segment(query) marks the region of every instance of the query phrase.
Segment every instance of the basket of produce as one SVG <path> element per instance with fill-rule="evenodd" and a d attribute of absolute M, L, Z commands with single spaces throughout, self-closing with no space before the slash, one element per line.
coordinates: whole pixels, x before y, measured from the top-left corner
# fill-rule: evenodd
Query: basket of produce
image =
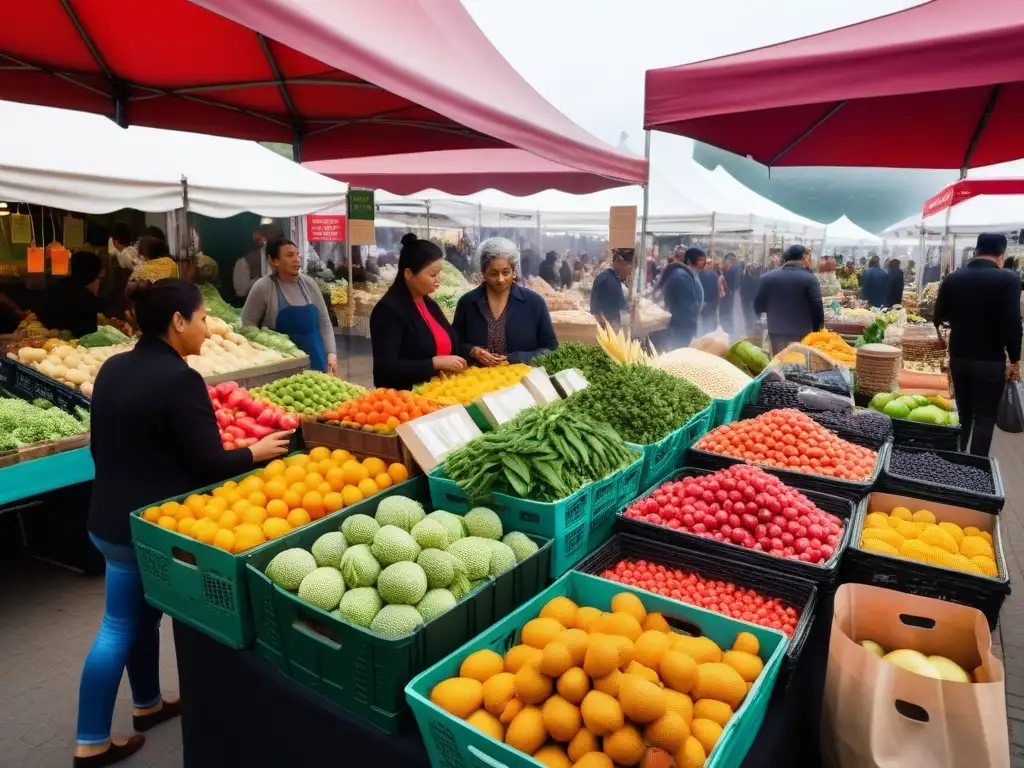
<path fill-rule="evenodd" d="M 812 419 L 832 432 L 842 439 L 877 451 L 893 438 L 893 423 L 889 417 L 869 409 L 856 409 L 852 411 L 812 411 L 807 413 Z M 740 419 L 749 419 L 772 410 L 758 406 L 747 405 L 741 410 Z"/>
<path fill-rule="evenodd" d="M 6 359 L 3 364 L 9 369 L 5 376 L 8 390 L 27 400 L 44 399 L 65 411 L 71 411 L 75 406 L 88 407 L 92 391 L 92 383 L 103 361 L 115 352 L 106 353 L 111 350 L 127 351 L 131 346 L 98 348 L 79 351 L 75 347 L 60 345 L 47 352 L 46 348 L 19 349 L 19 360 Z"/>
<path fill-rule="evenodd" d="M 740 566 L 730 559 L 698 550 L 682 549 L 628 533 L 618 533 L 573 569 L 658 594 L 764 627 L 782 631 L 789 637 L 785 665 L 790 671 L 799 659 L 812 623 L 817 599 L 817 588 L 813 583 L 800 578 L 784 576 L 745 562 Z"/>
<path fill-rule="evenodd" d="M 373 505 L 382 497 L 407 493 L 408 468 L 397 464 L 387 465 L 377 457 L 358 462 L 348 452 L 318 448 L 271 462 L 265 468 L 132 513 L 130 524 L 147 601 L 165 613 L 233 648 L 247 648 L 253 640 L 253 622 L 245 576 L 245 556 L 271 541 L 342 509 L 349 511 L 368 498 Z"/>
<path fill-rule="evenodd" d="M 767 354 L 759 347 L 746 338 L 732 344 L 725 353 L 725 359 L 733 365 L 752 378 L 759 376 L 769 365 L 770 360 Z"/>
<path fill-rule="evenodd" d="M 868 584 L 971 606 L 985 613 L 991 628 L 995 630 L 1002 604 L 1010 591 L 1010 579 L 1001 536 L 1000 517 L 978 510 L 877 491 L 869 495 L 855 516 L 852 539 L 842 565 L 842 581 Z"/>
<path fill-rule="evenodd" d="M 385 732 L 396 733 L 411 725 L 412 719 L 403 689 L 411 679 L 539 593 L 548 581 L 551 542 L 519 533 L 504 533 L 495 513 L 479 507 L 464 517 L 444 511 L 430 512 L 427 483 L 417 480 L 405 495 L 371 500 L 276 540 L 247 558 L 247 576 L 255 621 L 257 650 L 288 676 Z"/>
<path fill-rule="evenodd" d="M 755 404 L 760 407 L 770 409 L 793 408 L 808 412 L 827 410 L 850 411 L 855 403 L 848 395 L 839 395 L 834 392 L 794 382 L 778 380 L 770 376 L 762 381 Z"/>
<path fill-rule="evenodd" d="M 798 488 L 859 499 L 870 489 L 879 476 L 890 445 L 884 445 L 877 451 L 842 439 L 804 413 L 791 409 L 771 410 L 753 418 L 718 427 L 697 441 L 687 454 L 686 461 L 691 466 L 707 469 L 718 469 L 740 462 L 760 466 Z"/>
<path fill-rule="evenodd" d="M 856 349 L 856 390 L 860 393 L 872 396 L 880 392 L 889 392 L 898 388 L 900 372 L 902 368 L 902 356 L 899 348 L 885 344 L 866 344 Z"/>
<path fill-rule="evenodd" d="M 757 397 L 761 381 L 753 378 L 725 359 L 697 349 L 686 347 L 663 354 L 651 362 L 651 366 L 692 383 L 713 399 L 712 426 L 731 422 L 736 419 L 742 406 Z"/>
<path fill-rule="evenodd" d="M 808 367 L 814 370 L 828 370 L 833 364 L 839 364 L 851 367 L 855 364 L 856 356 L 855 349 L 838 334 L 827 330 L 823 330 L 810 333 L 802 339 L 800 343 L 822 353 L 832 365 L 827 365 L 817 356 L 809 356 Z"/>
<path fill-rule="evenodd" d="M 902 494 L 924 500 L 942 502 L 998 514 L 1005 504 L 1005 492 L 997 460 L 986 456 L 899 446 L 894 446 L 884 462 L 877 490 Z"/>
<path fill-rule="evenodd" d="M 277 379 L 263 386 L 250 389 L 252 397 L 268 401 L 290 412 L 307 416 L 314 416 L 366 393 L 365 388 L 317 371 L 305 371 L 288 377 Z"/>
<path fill-rule="evenodd" d="M 898 391 L 875 394 L 868 403 L 868 407 L 892 417 L 894 444 L 948 451 L 957 451 L 960 437 L 959 418 L 950 399 L 941 395 L 906 394 Z"/>
<path fill-rule="evenodd" d="M 651 490 L 618 513 L 619 528 L 623 531 L 689 549 L 698 549 L 770 570 L 803 578 L 818 584 L 835 583 L 839 563 L 850 537 L 850 523 L 856 503 L 848 499 L 812 491 L 802 491 L 755 467 L 734 465 L 714 472 L 692 468 L 683 469 L 674 479 Z M 732 502 L 733 490 L 743 497 L 755 496 L 742 502 Z M 744 504 L 743 512 L 735 511 L 738 503 Z"/>
<path fill-rule="evenodd" d="M 761 726 L 786 650 L 784 634 L 583 573 L 571 572 L 512 614 L 413 680 L 405 689 L 433 765 L 476 764 L 524 768 L 546 765 L 604 766 L 645 764 L 661 749 L 675 757 L 677 766 L 739 767 Z"/>
<path fill-rule="evenodd" d="M 531 370 L 531 366 L 524 364 L 503 364 L 495 367 L 472 367 L 461 373 L 453 375 L 442 374 L 434 377 L 428 382 L 418 385 L 414 389 L 415 394 L 434 401 L 448 405 L 455 404 L 470 405 L 483 394 L 517 384 Z"/>
<path fill-rule="evenodd" d="M 838 395 L 848 397 L 852 395 L 850 383 L 839 368 L 833 368 L 824 371 L 818 370 L 811 370 L 800 364 L 784 363 L 781 368 L 781 373 L 785 381 L 797 384 L 831 392 Z"/>
<path fill-rule="evenodd" d="M 553 540 L 552 575 L 558 577 L 610 534 L 625 484 L 630 484 L 625 493 L 639 494 L 641 457 L 611 427 L 569 409 L 565 400 L 547 406 L 525 410 L 519 416 L 447 455 L 445 463 L 429 473 L 431 496 L 435 508 L 462 512 L 482 503 L 495 510 L 507 530 L 524 532 Z"/>
<path fill-rule="evenodd" d="M 56 407 L 47 400 L 39 399 L 29 402 L 20 398 L 0 397 L 0 466 L 9 466 L 16 463 L 52 455 L 58 452 L 83 447 L 88 442 L 89 412 L 80 407 L 74 409 L 74 415 Z"/>

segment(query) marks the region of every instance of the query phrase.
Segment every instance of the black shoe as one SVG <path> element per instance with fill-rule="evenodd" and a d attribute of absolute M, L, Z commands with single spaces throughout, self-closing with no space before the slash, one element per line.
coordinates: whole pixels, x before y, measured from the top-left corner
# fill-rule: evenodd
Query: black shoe
<path fill-rule="evenodd" d="M 152 713 L 144 715 L 133 715 L 133 724 L 136 732 L 145 732 L 166 721 L 179 716 L 181 711 L 180 699 L 172 702 L 163 701 L 160 709 Z"/>
<path fill-rule="evenodd" d="M 141 749 L 145 742 L 145 736 L 136 734 L 127 738 L 126 742 L 120 745 L 112 743 L 106 751 L 98 754 L 86 757 L 74 756 L 73 768 L 100 768 L 118 763 L 126 759 Z"/>

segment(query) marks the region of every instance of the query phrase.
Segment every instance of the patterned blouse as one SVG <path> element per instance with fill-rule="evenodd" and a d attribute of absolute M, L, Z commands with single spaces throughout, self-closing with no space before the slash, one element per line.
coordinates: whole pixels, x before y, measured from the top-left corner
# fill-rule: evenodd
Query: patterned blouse
<path fill-rule="evenodd" d="M 507 337 L 506 333 L 507 315 L 508 304 L 497 318 L 493 316 L 489 301 L 487 304 L 487 349 L 491 354 L 503 356 L 507 354 Z"/>

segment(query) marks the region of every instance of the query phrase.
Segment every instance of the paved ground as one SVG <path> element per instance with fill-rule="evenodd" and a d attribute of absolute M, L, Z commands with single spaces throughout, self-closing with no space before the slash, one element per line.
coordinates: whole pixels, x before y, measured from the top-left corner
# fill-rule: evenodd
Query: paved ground
<path fill-rule="evenodd" d="M 38 561 L 17 558 L 0 564 L 0 764 L 8 768 L 67 768 L 73 750 L 79 674 L 103 611 L 103 579 L 87 578 Z M 1004 604 L 1001 628 L 996 634 L 997 652 L 1004 656 L 1007 675 L 1007 701 L 1014 767 L 1024 767 L 1024 438 L 997 432 L 994 453 L 1000 460 L 1008 502 L 1001 517 L 1007 558 L 1016 590 Z M 183 765 L 179 726 L 172 721 L 151 732 L 144 750 L 123 765 L 129 768 L 179 768 Z M 164 691 L 175 692 L 177 681 L 169 620 L 163 623 L 162 676 Z M 115 714 L 114 732 L 131 733 L 131 701 L 126 678 L 122 685 Z M 353 379 L 362 381 L 368 372 L 364 363 L 352 363 Z"/>

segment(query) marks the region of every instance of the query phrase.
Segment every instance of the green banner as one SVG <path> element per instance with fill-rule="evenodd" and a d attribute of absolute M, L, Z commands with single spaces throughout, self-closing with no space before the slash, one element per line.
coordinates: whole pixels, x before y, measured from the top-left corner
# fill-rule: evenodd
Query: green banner
<path fill-rule="evenodd" d="M 371 221 L 375 219 L 374 190 L 370 189 L 356 189 L 350 188 L 347 197 L 348 214 L 350 220 L 367 220 Z"/>

